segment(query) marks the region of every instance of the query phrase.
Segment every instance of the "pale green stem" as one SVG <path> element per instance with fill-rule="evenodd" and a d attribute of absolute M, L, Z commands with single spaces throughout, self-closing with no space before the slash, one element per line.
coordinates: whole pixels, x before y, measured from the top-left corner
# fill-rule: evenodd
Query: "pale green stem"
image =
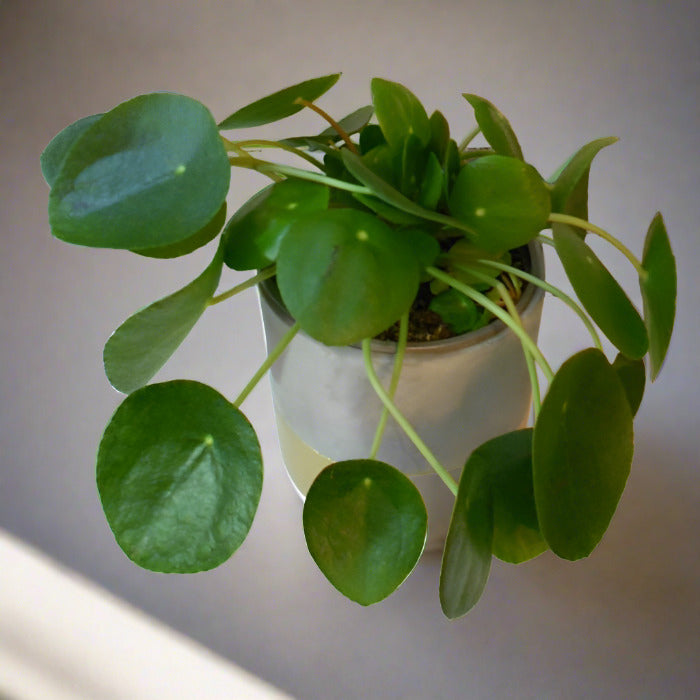
<path fill-rule="evenodd" d="M 371 339 L 364 339 L 362 345 L 366 372 L 371 385 L 384 405 L 414 445 L 454 495 L 457 496 L 458 484 L 432 453 L 396 406 L 380 383 L 372 365 L 371 354 Z"/>
<path fill-rule="evenodd" d="M 487 284 L 491 284 L 497 291 L 501 297 L 513 321 L 524 331 L 524 325 L 511 296 L 503 283 L 494 279 L 474 268 L 465 266 L 458 266 L 473 276 Z M 532 354 L 524 342 L 520 338 L 527 367 L 533 395 L 533 402 L 535 420 L 539 413 L 541 402 L 540 388 L 534 361 Z"/>
<path fill-rule="evenodd" d="M 323 172 L 324 166 L 320 161 L 304 151 L 300 149 L 277 141 L 253 139 L 252 140 L 239 141 L 234 144 L 242 149 L 259 147 L 260 148 L 275 148 L 292 153 L 310 163 Z"/>
<path fill-rule="evenodd" d="M 400 377 L 407 342 L 408 332 L 408 312 L 401 317 L 399 327 L 399 334 L 388 395 L 393 402 Z M 378 452 L 384 433 L 389 413 L 388 408 L 384 406 L 379 420 L 370 454 L 370 459 L 374 459 Z"/>
<path fill-rule="evenodd" d="M 255 286 L 265 280 L 268 279 L 276 274 L 276 265 L 272 265 L 262 270 L 256 275 L 226 291 L 219 295 L 212 297 L 208 303 L 209 306 L 220 303 L 232 297 L 237 294 Z"/>
<path fill-rule="evenodd" d="M 601 237 L 621 252 L 631 263 L 635 268 L 641 278 L 646 279 L 648 273 L 643 267 L 641 263 L 631 251 L 621 242 L 605 230 L 589 222 L 574 216 L 558 213 L 551 213 L 548 220 L 552 223 L 560 223 L 576 227 L 593 233 Z"/>
<path fill-rule="evenodd" d="M 372 195 L 373 191 L 362 185 L 347 182 L 329 177 L 321 173 L 316 173 L 286 165 L 271 163 L 263 161 L 256 161 L 255 165 L 251 166 L 257 170 L 264 173 L 272 172 L 284 175 L 321 183 L 334 188 L 356 193 L 367 195 Z"/>
<path fill-rule="evenodd" d="M 459 153 L 462 153 L 480 132 L 481 128 L 477 125 L 471 132 L 467 134 L 460 144 L 458 149 Z"/>
<path fill-rule="evenodd" d="M 297 321 L 285 334 L 265 360 L 252 378 L 244 388 L 234 402 L 234 405 L 238 408 L 251 392 L 266 373 L 287 347 L 299 330 L 300 327 Z"/>
<path fill-rule="evenodd" d="M 477 261 L 481 265 L 498 269 L 520 278 L 532 284 L 540 287 L 565 303 L 577 314 L 589 332 L 596 347 L 602 351 L 602 344 L 599 336 L 594 326 L 584 311 L 572 298 L 556 287 L 537 277 L 536 276 L 509 265 L 485 259 L 482 259 Z"/>
<path fill-rule="evenodd" d="M 554 373 L 539 349 L 527 333 L 514 322 L 510 315 L 486 296 L 467 285 L 455 279 L 440 269 L 431 266 L 425 269 L 429 274 L 437 279 L 442 281 L 476 302 L 492 313 L 509 327 L 527 347 L 532 354 L 537 363 L 543 371 L 549 383 L 553 379 Z"/>

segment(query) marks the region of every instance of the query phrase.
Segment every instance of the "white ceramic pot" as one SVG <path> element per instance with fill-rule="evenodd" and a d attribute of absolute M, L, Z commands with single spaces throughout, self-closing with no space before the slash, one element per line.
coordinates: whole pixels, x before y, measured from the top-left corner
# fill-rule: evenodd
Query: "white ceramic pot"
<path fill-rule="evenodd" d="M 450 339 L 426 343 L 408 343 L 395 403 L 437 458 L 457 480 L 471 451 L 488 439 L 528 424 L 532 391 L 520 341 L 502 322 L 496 321 L 481 329 Z M 271 383 L 281 451 L 290 479 L 303 499 L 317 474 L 330 462 L 368 457 L 383 406 L 366 378 L 362 352 L 360 346 L 329 347 L 299 332 L 271 370 Z M 391 417 L 377 457 L 406 473 L 420 490 L 428 511 L 428 550 L 443 546 L 454 501 L 452 494 Z M 260 289 L 260 301 L 268 351 L 272 350 L 293 322 L 286 309 L 264 285 Z M 517 306 L 524 326 L 531 338 L 537 338 L 544 294 L 540 288 L 529 284 Z M 388 386 L 393 366 L 396 343 L 372 341 L 373 365 L 384 386 Z M 545 274 L 541 245 L 530 246 L 533 273 L 541 277 Z"/>

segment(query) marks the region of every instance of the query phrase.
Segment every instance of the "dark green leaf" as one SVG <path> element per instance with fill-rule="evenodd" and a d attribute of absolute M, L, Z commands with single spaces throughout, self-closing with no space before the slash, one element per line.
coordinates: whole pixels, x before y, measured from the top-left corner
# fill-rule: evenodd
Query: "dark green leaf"
<path fill-rule="evenodd" d="M 395 322 L 410 306 L 418 290 L 420 262 L 409 240 L 374 216 L 357 210 L 345 209 L 331 209 L 325 212 L 310 216 L 292 227 L 282 240 L 277 261 L 277 280 L 282 297 L 288 309 L 309 335 L 328 345 L 347 345 L 374 336 Z"/>
<path fill-rule="evenodd" d="M 391 223 L 402 225 L 420 225 L 424 220 L 414 215 L 407 213 L 388 204 L 384 201 L 368 195 L 353 193 L 353 197 L 359 202 L 376 213 L 382 218 Z"/>
<path fill-rule="evenodd" d="M 644 307 L 644 314 L 649 337 L 649 351 L 651 363 L 651 377 L 652 381 L 656 378 L 664 362 L 672 334 L 675 316 L 677 278 L 675 261 L 661 214 L 657 214 L 652 221 L 648 230 L 645 242 L 642 265 L 647 275 L 639 278 Z"/>
<path fill-rule="evenodd" d="M 283 89 L 258 100 L 238 110 L 225 119 L 219 124 L 219 128 L 223 130 L 253 127 L 277 121 L 292 115 L 302 110 L 305 107 L 296 100 L 300 99 L 312 102 L 329 90 L 337 81 L 341 74 L 337 73 L 305 81 Z"/>
<path fill-rule="evenodd" d="M 476 235 L 472 240 L 474 245 L 491 252 L 502 252 L 526 244 L 548 225 L 547 220 L 550 213 L 550 199 L 548 189 L 540 176 L 532 166 L 517 159 L 499 155 L 493 155 L 471 160 L 462 167 L 450 195 L 449 205 L 452 215 L 467 225 Z"/>
<path fill-rule="evenodd" d="M 370 189 L 377 197 L 396 208 L 420 218 L 444 224 L 448 224 L 463 230 L 469 229 L 459 221 L 424 208 L 407 198 L 368 167 L 361 158 L 347 149 L 342 149 L 342 155 L 343 161 L 349 172 L 358 180 Z"/>
<path fill-rule="evenodd" d="M 597 153 L 605 147 L 614 143 L 619 139 L 612 137 L 607 137 L 594 140 L 581 148 L 565 163 L 553 179 L 553 184 L 551 193 L 552 205 L 552 211 L 572 215 L 587 220 L 588 183 L 590 167 L 593 160 Z"/>
<path fill-rule="evenodd" d="M 434 264 L 435 260 L 441 252 L 440 246 L 437 240 L 431 234 L 424 230 L 419 228 L 405 228 L 399 231 L 400 235 L 408 244 L 418 260 L 421 268 L 427 267 Z"/>
<path fill-rule="evenodd" d="M 449 326 L 454 333 L 461 334 L 475 329 L 479 324 L 482 318 L 482 309 L 472 300 L 456 290 L 451 288 L 433 297 L 429 305 L 430 310 L 438 314 L 444 323 Z"/>
<path fill-rule="evenodd" d="M 238 270 L 262 269 L 275 261 L 282 239 L 294 222 L 313 212 L 326 210 L 329 200 L 329 191 L 326 186 L 310 182 L 290 179 L 267 187 L 256 194 L 237 211 L 226 226 L 224 261 L 229 267 Z"/>
<path fill-rule="evenodd" d="M 105 371 L 112 386 L 120 392 L 129 393 L 146 384 L 165 363 L 185 338 L 206 308 L 218 284 L 222 267 L 222 251 L 220 246 L 212 262 L 199 277 L 182 289 L 154 303 L 130 317 L 113 333 L 106 343 L 103 354 Z"/>
<path fill-rule="evenodd" d="M 211 221 L 194 235 L 180 242 L 166 246 L 154 248 L 148 248 L 131 251 L 143 256 L 162 259 L 169 259 L 186 255 L 205 245 L 215 238 L 221 231 L 226 220 L 226 201 Z"/>
<path fill-rule="evenodd" d="M 470 469 L 481 470 L 490 484 L 493 501 L 494 535 L 493 542 L 493 554 L 499 558 L 510 563 L 520 563 L 537 556 L 547 549 L 547 545 L 540 533 L 534 496 L 532 469 L 532 429 L 524 429 L 502 435 L 485 443 L 475 450 L 467 464 Z"/>
<path fill-rule="evenodd" d="M 81 119 L 66 127 L 54 137 L 42 153 L 40 160 L 42 173 L 48 185 L 52 186 L 59 174 L 63 162 L 69 150 L 82 134 L 93 124 L 103 116 L 103 114 L 96 114 Z"/>
<path fill-rule="evenodd" d="M 635 416 L 641 404 L 645 388 L 646 378 L 645 367 L 643 359 L 630 359 L 619 353 L 613 363 L 613 367 L 626 392 L 632 415 Z"/>
<path fill-rule="evenodd" d="M 431 137 L 430 147 L 432 151 L 437 157 L 439 162 L 443 162 L 445 157 L 450 139 L 449 125 L 446 119 L 442 113 L 438 111 L 434 111 L 430 117 Z"/>
<path fill-rule="evenodd" d="M 489 486 L 482 471 L 468 469 L 468 462 L 462 473 L 444 549 L 440 576 L 439 591 L 442 609 L 447 618 L 454 619 L 467 613 L 478 601 L 485 587 L 491 567 L 493 535 L 493 507 Z"/>
<path fill-rule="evenodd" d="M 119 544 L 130 559 L 144 568 L 167 573 L 187 573 L 211 569 L 228 559 L 244 540 L 254 518 L 262 487 L 262 464 L 260 448 L 255 433 L 243 414 L 216 391 L 203 384 L 183 380 L 147 386 L 130 395 L 115 412 L 102 437 L 97 458 L 97 483 L 105 514 Z"/>
<path fill-rule="evenodd" d="M 415 95 L 402 85 L 375 77 L 371 82 L 372 99 L 376 116 L 383 133 L 389 145 L 395 148 L 402 148 L 405 141 L 412 133 L 424 147 L 431 142 L 431 128 L 429 119 L 424 108 Z"/>
<path fill-rule="evenodd" d="M 427 157 L 427 151 L 420 141 L 414 134 L 410 134 L 405 140 L 401 155 L 400 166 L 400 190 L 403 194 L 411 199 L 415 199 L 418 194 Z"/>
<path fill-rule="evenodd" d="M 376 124 L 368 124 L 360 133 L 359 143 L 361 154 L 366 154 L 374 148 L 381 145 L 386 144 L 386 140 L 380 126 Z"/>
<path fill-rule="evenodd" d="M 163 92 L 135 98 L 118 106 L 88 127 L 67 154 L 52 188 L 49 203 L 49 216 L 53 234 L 60 239 L 76 244 L 110 248 L 143 249 L 166 246 L 192 237 L 210 222 L 222 206 L 229 186 L 230 168 L 226 152 L 211 114 L 203 105 L 187 97 Z"/>
<path fill-rule="evenodd" d="M 619 350 L 629 358 L 642 358 L 648 349 L 647 331 L 639 314 L 621 287 L 581 237 L 577 235 L 571 227 L 563 224 L 556 224 L 552 227 L 556 250 L 574 290 L 582 304 L 602 331 L 615 346 Z"/>
<path fill-rule="evenodd" d="M 573 356 L 558 371 L 543 402 L 534 430 L 533 451 L 533 473 L 535 500 L 541 531 L 553 552 L 566 559 L 578 559 L 589 555 L 601 539 L 615 511 L 630 471 L 633 449 L 632 415 L 627 396 L 616 372 L 599 349 L 587 349 Z"/>
<path fill-rule="evenodd" d="M 492 103 L 481 97 L 471 94 L 462 94 L 473 108 L 477 122 L 486 140 L 493 148 L 497 154 L 523 160 L 523 155 L 517 138 L 507 119 Z"/>
<path fill-rule="evenodd" d="M 429 155 L 426 166 L 424 170 L 423 177 L 418 198 L 418 203 L 423 207 L 430 210 L 436 209 L 443 191 L 444 179 L 442 168 L 436 155 L 432 151 Z"/>
<path fill-rule="evenodd" d="M 391 594 L 408 576 L 419 559 L 425 543 L 427 528 L 427 513 L 419 492 L 409 479 L 391 466 L 374 460 L 352 460 L 332 464 L 325 468 L 312 484 L 305 501 L 303 516 L 304 530 L 309 551 L 323 573 L 338 590 L 350 599 L 363 605 L 376 603 Z"/>

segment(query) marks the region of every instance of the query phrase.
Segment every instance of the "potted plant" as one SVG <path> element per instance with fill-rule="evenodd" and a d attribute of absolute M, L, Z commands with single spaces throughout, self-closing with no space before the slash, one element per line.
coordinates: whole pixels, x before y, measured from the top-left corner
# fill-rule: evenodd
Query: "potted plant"
<path fill-rule="evenodd" d="M 648 229 L 641 261 L 608 232 L 588 221 L 587 194 L 590 166 L 597 153 L 616 139 L 603 137 L 580 148 L 549 181 L 524 159 L 516 135 L 503 114 L 481 96 L 463 95 L 475 113 L 476 127 L 458 144 L 440 111 L 429 116 L 417 98 L 402 85 L 377 78 L 371 82 L 372 103 L 337 121 L 315 103 L 340 77 L 333 74 L 294 85 L 245 106 L 217 124 L 207 108 L 189 97 L 165 93 L 142 95 L 61 130 L 42 153 L 42 170 L 50 187 L 49 216 L 53 235 L 72 244 L 129 250 L 161 259 L 185 255 L 219 237 L 213 260 L 193 282 L 128 318 L 104 346 L 105 371 L 113 387 L 128 395 L 107 424 L 97 455 L 97 484 L 107 519 L 121 548 L 137 564 L 153 571 L 186 573 L 214 568 L 229 558 L 247 536 L 262 489 L 262 460 L 256 434 L 238 406 L 272 367 L 280 430 L 309 400 L 288 400 L 319 368 L 313 352 L 357 365 L 369 381 L 347 380 L 362 398 L 334 398 L 352 416 L 339 421 L 352 434 L 358 454 L 326 454 L 291 430 L 282 441 L 288 467 L 300 443 L 320 460 L 305 486 L 303 525 L 310 553 L 334 587 L 365 606 L 385 598 L 410 574 L 425 547 L 428 517 L 424 500 L 404 465 L 378 460 L 387 429 L 435 472 L 451 505 L 440 579 L 440 601 L 447 617 L 460 617 L 476 603 L 484 587 L 493 555 L 517 564 L 550 549 L 565 560 L 586 557 L 600 541 L 617 507 L 632 463 L 633 422 L 648 376 L 655 380 L 668 350 L 675 313 L 676 268 L 662 217 L 657 213 Z M 405 415 L 418 403 L 434 424 L 442 422 L 437 405 L 425 398 L 439 373 L 436 365 L 409 381 L 412 352 L 455 344 L 479 345 L 482 355 L 496 354 L 494 337 L 520 349 L 522 361 L 504 354 L 496 375 L 517 366 L 531 388 L 535 426 L 523 427 L 531 392 L 516 400 L 516 379 L 508 379 L 500 405 L 521 402 L 503 427 L 492 427 L 452 474 L 437 456 L 443 445 L 427 443 Z M 260 285 L 269 356 L 232 403 L 206 384 L 184 380 L 148 384 L 208 307 Z M 576 353 L 554 372 L 535 343 L 543 290 L 559 297 L 577 314 L 590 333 L 593 346 Z M 624 254 L 638 272 L 644 311 L 642 316 L 586 242 L 586 234 L 601 237 Z M 304 109 L 313 110 L 329 123 L 319 134 L 281 139 L 232 139 L 234 131 L 276 122 Z M 227 219 L 226 205 L 231 166 L 256 170 L 272 181 Z M 490 390 L 468 389 L 464 361 L 445 383 L 475 413 L 486 414 Z M 553 246 L 580 302 L 544 281 L 540 245 Z M 223 266 L 252 271 L 248 280 L 226 291 L 217 292 Z M 458 404 L 443 442 L 469 428 Z M 332 395 L 346 373 L 331 370 L 322 390 Z M 470 355 L 477 383 L 495 381 Z M 613 362 L 605 356 L 598 330 L 617 348 Z M 409 399 L 400 400 L 402 379 L 411 386 Z M 285 163 L 266 157 L 270 151 L 282 151 Z"/>

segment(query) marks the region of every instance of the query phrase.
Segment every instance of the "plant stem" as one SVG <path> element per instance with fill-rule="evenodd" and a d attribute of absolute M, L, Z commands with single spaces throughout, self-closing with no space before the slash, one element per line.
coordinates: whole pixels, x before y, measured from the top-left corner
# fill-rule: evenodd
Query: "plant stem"
<path fill-rule="evenodd" d="M 287 347 L 299 330 L 300 327 L 297 321 L 285 334 L 265 360 L 249 382 L 244 388 L 234 402 L 234 406 L 238 408 L 251 392 L 266 373 Z"/>
<path fill-rule="evenodd" d="M 294 101 L 314 111 L 327 121 L 343 140 L 349 149 L 355 153 L 358 152 L 356 147 L 345 130 L 340 125 L 337 121 L 333 119 L 330 115 L 315 104 L 302 98 L 298 98 Z"/>
<path fill-rule="evenodd" d="M 276 265 L 272 265 L 262 270 L 256 275 L 226 291 L 219 295 L 212 297 L 208 303 L 209 306 L 220 303 L 237 294 L 248 289 L 273 276 L 276 274 Z"/>
<path fill-rule="evenodd" d="M 400 319 L 398 340 L 388 395 L 393 402 L 400 377 L 408 336 L 408 324 L 409 316 L 406 312 Z M 374 459 L 378 452 L 385 429 L 389 413 L 388 408 L 384 405 L 377 427 L 370 455 L 370 459 Z"/>
<path fill-rule="evenodd" d="M 241 149 L 252 148 L 275 148 L 289 152 L 294 154 L 310 163 L 322 171 L 324 168 L 323 163 L 306 152 L 298 148 L 277 141 L 260 139 L 251 139 L 230 144 L 237 146 Z"/>
<path fill-rule="evenodd" d="M 492 284 L 501 297 L 513 321 L 524 331 L 524 325 L 511 296 L 503 283 L 498 280 L 493 278 L 470 266 L 459 266 L 459 268 L 469 272 L 469 274 L 479 279 L 487 284 Z M 534 361 L 533 356 L 529 349 L 521 337 L 520 339 L 532 389 L 534 415 L 535 421 L 539 413 L 541 402 L 540 388 Z"/>
<path fill-rule="evenodd" d="M 554 373 L 539 349 L 527 333 L 513 321 L 509 314 L 483 294 L 469 286 L 455 279 L 440 269 L 430 266 L 425 269 L 430 275 L 442 281 L 476 302 L 492 313 L 516 333 L 516 334 L 527 347 L 544 373 L 549 383 L 553 379 Z"/>
<path fill-rule="evenodd" d="M 449 473 L 440 463 L 425 444 L 394 403 L 382 386 L 373 368 L 371 357 L 371 339 L 367 338 L 362 343 L 365 368 L 370 383 L 380 399 L 389 412 L 426 460 L 456 497 L 459 486 Z"/>
<path fill-rule="evenodd" d="M 284 175 L 321 183 L 334 188 L 356 193 L 367 195 L 372 195 L 373 191 L 365 186 L 347 182 L 329 177 L 321 173 L 316 173 L 291 166 L 263 161 L 257 160 L 254 165 L 242 167 L 251 167 L 265 174 L 269 172 L 278 173 Z"/>
<path fill-rule="evenodd" d="M 573 216 L 552 212 L 549 217 L 549 222 L 566 224 L 572 226 L 591 232 L 601 237 L 620 251 L 631 263 L 635 268 L 642 279 L 646 279 L 647 273 L 641 263 L 625 245 L 605 230 L 585 220 Z"/>
<path fill-rule="evenodd" d="M 602 344 L 599 336 L 595 328 L 583 309 L 569 296 L 559 289 L 534 275 L 509 265 L 495 261 L 484 259 L 476 261 L 481 265 L 495 268 L 516 276 L 532 284 L 540 287 L 565 303 L 577 314 L 588 330 L 596 347 L 602 351 Z"/>
<path fill-rule="evenodd" d="M 479 134 L 481 130 L 480 126 L 477 125 L 472 131 L 467 134 L 460 144 L 457 151 L 461 154 L 468 146 L 475 137 Z"/>

